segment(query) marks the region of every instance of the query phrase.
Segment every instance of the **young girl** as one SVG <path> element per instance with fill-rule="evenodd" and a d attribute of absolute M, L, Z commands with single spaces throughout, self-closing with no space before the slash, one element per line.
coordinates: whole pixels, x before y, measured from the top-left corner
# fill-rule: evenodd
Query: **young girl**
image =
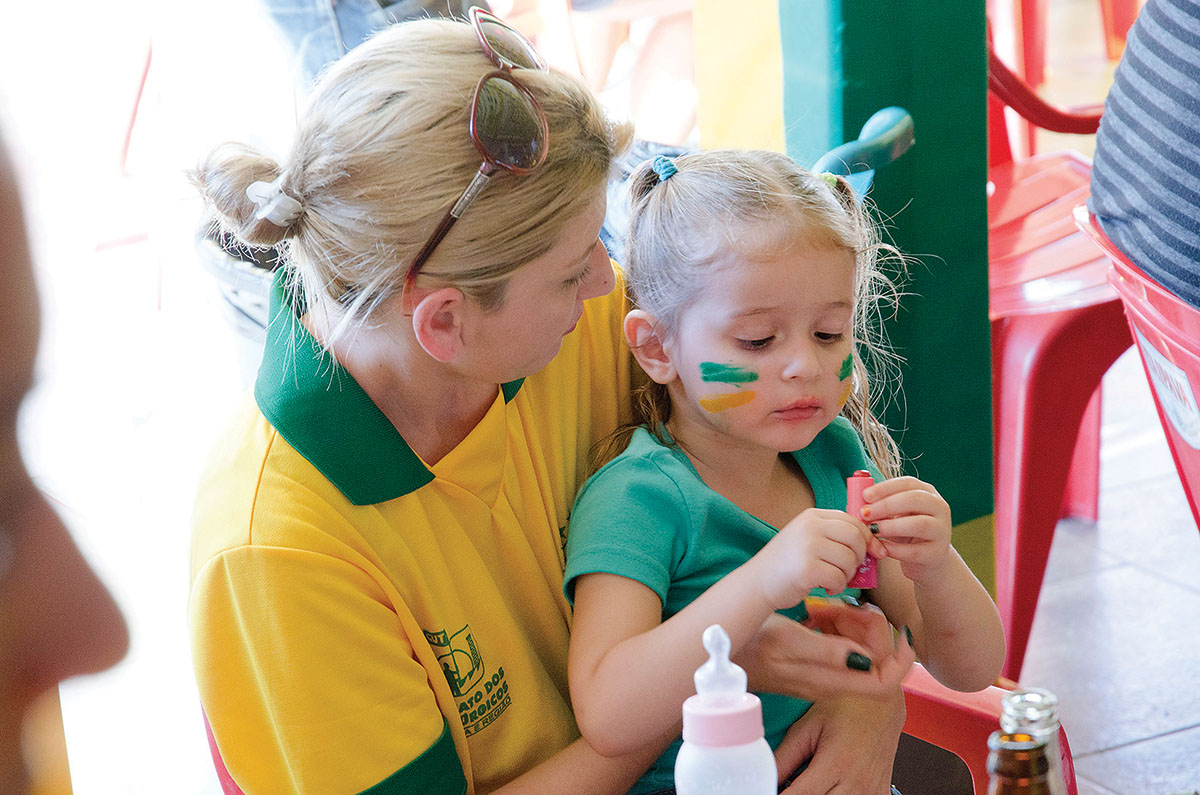
<path fill-rule="evenodd" d="M 634 309 L 625 318 L 625 335 L 637 360 L 653 382 L 642 395 L 643 424 L 625 435 L 629 446 L 591 478 L 577 497 L 570 521 L 565 589 L 575 608 L 569 662 L 570 692 L 582 735 L 602 754 L 625 754 L 678 727 L 681 702 L 693 692 L 692 673 L 706 658 L 699 640 L 705 626 L 721 623 L 737 651 L 775 610 L 802 620 L 806 595 L 859 596 L 847 584 L 868 552 L 879 558 L 878 586 L 866 592 L 939 681 L 958 690 L 977 690 L 994 682 L 1003 661 L 1003 634 L 996 606 L 951 546 L 951 509 L 933 487 L 913 477 L 899 477 L 897 448 L 866 405 L 866 371 L 855 345 L 869 346 L 868 317 L 886 280 L 877 269 L 877 256 L 884 248 L 844 179 L 808 173 L 785 156 L 768 152 L 711 151 L 651 162 L 634 177 L 627 278 Z M 769 693 L 762 697 L 767 738 L 774 748 L 810 703 Z M 878 482 L 866 490 L 861 516 L 846 514 L 846 478 L 859 469 L 871 470 Z M 632 792 L 643 793 L 672 785 L 676 743 L 660 758 Z M 852 655 L 847 665 L 869 669 L 870 658 Z M 874 782 L 856 792 L 887 792 L 887 782 Z"/>

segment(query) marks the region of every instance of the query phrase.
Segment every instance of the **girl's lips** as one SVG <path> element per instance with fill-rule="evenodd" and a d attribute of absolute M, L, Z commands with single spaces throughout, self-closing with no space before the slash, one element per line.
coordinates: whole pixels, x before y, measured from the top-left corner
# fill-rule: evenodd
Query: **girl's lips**
<path fill-rule="evenodd" d="M 818 415 L 821 411 L 821 406 L 819 402 L 815 401 L 800 401 L 792 404 L 773 413 L 778 417 L 787 421 L 797 421 L 810 419 Z"/>

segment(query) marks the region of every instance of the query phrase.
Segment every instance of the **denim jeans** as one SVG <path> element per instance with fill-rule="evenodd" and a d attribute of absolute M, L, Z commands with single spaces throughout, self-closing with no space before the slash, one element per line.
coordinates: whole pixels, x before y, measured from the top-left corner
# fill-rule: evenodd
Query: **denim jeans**
<path fill-rule="evenodd" d="M 424 17 L 453 15 L 458 18 L 465 18 L 470 5 L 487 6 L 483 0 L 401 0 L 397 3 L 380 0 L 263 0 L 264 7 L 286 39 L 297 59 L 302 79 L 309 86 L 325 66 L 337 60 L 366 39 L 372 32 L 395 23 Z"/>

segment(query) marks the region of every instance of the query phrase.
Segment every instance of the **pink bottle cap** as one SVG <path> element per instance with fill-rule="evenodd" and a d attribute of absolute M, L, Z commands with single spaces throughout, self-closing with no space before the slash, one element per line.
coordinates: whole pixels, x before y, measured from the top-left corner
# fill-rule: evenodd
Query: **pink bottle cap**
<path fill-rule="evenodd" d="M 697 694 L 688 698 L 683 704 L 683 738 L 686 742 L 708 747 L 724 747 L 741 745 L 753 742 L 764 736 L 761 703 L 758 697 L 746 691 L 747 681 L 745 672 L 729 659 L 730 643 L 728 635 L 720 625 L 712 625 L 703 633 L 702 642 L 709 655 L 709 660 L 698 668 L 694 676 Z"/>

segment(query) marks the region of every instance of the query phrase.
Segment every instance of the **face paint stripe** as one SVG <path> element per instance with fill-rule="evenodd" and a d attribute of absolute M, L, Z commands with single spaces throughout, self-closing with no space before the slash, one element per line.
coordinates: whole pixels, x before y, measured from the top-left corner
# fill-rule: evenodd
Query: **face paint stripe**
<path fill-rule="evenodd" d="M 759 376 L 757 372 L 734 365 L 711 362 L 701 362 L 700 367 L 701 377 L 703 382 L 714 382 L 735 384 L 752 382 L 758 380 Z"/>
<path fill-rule="evenodd" d="M 710 413 L 717 413 L 749 403 L 755 398 L 755 393 L 751 391 L 742 391 L 702 397 L 699 401 L 700 405 Z"/>
<path fill-rule="evenodd" d="M 847 378 L 852 374 L 853 366 L 853 354 L 849 354 L 843 362 L 838 375 L 839 380 L 843 380 Z"/>
<path fill-rule="evenodd" d="M 852 384 L 846 384 L 841 395 L 840 395 L 838 403 L 838 410 L 840 411 L 846 404 L 850 396 L 852 389 Z"/>

